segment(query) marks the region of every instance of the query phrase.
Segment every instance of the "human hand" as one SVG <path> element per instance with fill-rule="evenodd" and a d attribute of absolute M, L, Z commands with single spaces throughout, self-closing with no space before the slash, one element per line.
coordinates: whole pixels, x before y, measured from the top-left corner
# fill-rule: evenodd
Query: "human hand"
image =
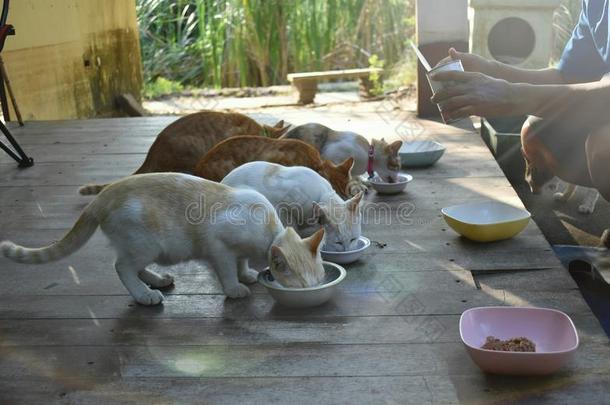
<path fill-rule="evenodd" d="M 494 76 L 493 71 L 493 62 L 478 55 L 460 52 L 453 48 L 449 48 L 449 55 L 441 60 L 436 66 L 448 63 L 454 60 L 461 60 L 464 71 L 483 73 L 490 76 Z"/>
<path fill-rule="evenodd" d="M 445 120 L 451 120 L 463 118 L 474 115 L 489 117 L 521 115 L 527 113 L 528 105 L 527 97 L 519 91 L 519 86 L 500 79 L 496 79 L 478 72 L 445 71 L 436 73 L 431 76 L 432 80 L 442 82 L 451 82 L 434 94 L 430 101 L 438 104 Z"/>

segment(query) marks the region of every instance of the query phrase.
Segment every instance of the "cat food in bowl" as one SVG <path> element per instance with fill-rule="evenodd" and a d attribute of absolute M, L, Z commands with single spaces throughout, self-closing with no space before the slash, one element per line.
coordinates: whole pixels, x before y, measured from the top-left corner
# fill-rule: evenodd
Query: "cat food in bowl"
<path fill-rule="evenodd" d="M 346 272 L 344 268 L 334 263 L 324 261 L 325 277 L 324 281 L 320 286 L 305 288 L 290 288 L 284 287 L 274 280 L 269 269 L 260 272 L 258 276 L 258 282 L 265 287 L 272 297 L 280 304 L 288 307 L 299 308 L 304 308 L 318 306 L 330 300 L 335 294 L 339 284 L 343 281 L 346 276 Z"/>
<path fill-rule="evenodd" d="M 526 307 L 481 307 L 470 309 L 462 313 L 459 324 L 460 335 L 469 355 L 481 370 L 490 373 L 512 375 L 541 375 L 555 372 L 564 366 L 572 359 L 579 344 L 578 334 L 572 320 L 563 312 L 551 309 Z"/>
<path fill-rule="evenodd" d="M 411 175 L 406 174 L 404 175 L 398 175 L 397 181 L 392 183 L 384 182 L 381 178 L 377 177 L 372 178 L 370 181 L 372 188 L 376 190 L 380 194 L 396 194 L 402 192 L 406 188 L 408 183 L 414 179 Z"/>
<path fill-rule="evenodd" d="M 528 211 L 503 203 L 495 201 L 484 201 L 453 206 L 441 209 L 441 211 L 446 222 L 451 228 L 461 235 L 471 240 L 481 242 L 490 242 L 512 238 L 514 236 L 520 233 L 527 225 L 531 215 Z"/>
<path fill-rule="evenodd" d="M 526 337 L 520 337 L 507 339 L 505 340 L 499 339 L 493 336 L 488 336 L 485 343 L 481 347 L 482 349 L 498 351 L 525 352 L 536 352 L 535 344 L 531 340 Z"/>
<path fill-rule="evenodd" d="M 401 159 L 402 167 L 408 167 L 415 168 L 428 167 L 434 165 L 443 155 L 446 149 L 443 145 L 435 141 L 427 140 L 422 140 L 420 141 L 416 141 L 405 143 L 402 146 L 399 150 L 399 155 Z"/>
<path fill-rule="evenodd" d="M 358 240 L 358 246 L 356 249 L 347 251 L 330 251 L 322 249 L 321 252 L 322 258 L 327 261 L 339 264 L 348 264 L 357 261 L 371 244 L 370 240 L 364 236 L 360 236 Z"/>

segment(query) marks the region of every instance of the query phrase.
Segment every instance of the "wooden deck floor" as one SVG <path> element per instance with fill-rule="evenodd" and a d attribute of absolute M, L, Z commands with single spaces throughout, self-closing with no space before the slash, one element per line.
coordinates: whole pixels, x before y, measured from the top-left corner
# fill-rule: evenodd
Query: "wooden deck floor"
<path fill-rule="evenodd" d="M 366 201 L 388 203 L 390 224 L 367 220 L 362 233 L 374 240 L 387 243 L 387 248 L 372 247 L 361 262 L 348 266 L 348 276 L 335 300 L 322 307 L 301 311 L 281 308 L 257 285 L 251 298 L 226 301 L 213 274 L 205 266 L 191 263 L 175 267 L 176 283 L 163 306 L 148 308 L 135 305 L 113 271 L 113 253 L 100 233 L 72 257 L 45 266 L 23 266 L 0 258 L 0 403 L 57 401 L 71 403 L 145 402 L 216 403 L 481 403 L 540 400 L 556 403 L 605 403 L 610 393 L 610 349 L 607 339 L 566 270 L 562 268 L 534 222 L 514 240 L 485 245 L 467 242 L 448 229 L 438 212 L 444 206 L 487 198 L 522 204 L 477 135 L 424 120 L 425 135 L 441 140 L 449 147 L 445 157 L 433 169 L 412 171 L 415 178 L 404 195 L 381 198 L 372 192 Z M 61 237 L 90 199 L 77 195 L 77 187 L 87 182 L 108 181 L 129 174 L 138 166 L 157 133 L 175 117 L 28 123 L 14 132 L 25 149 L 36 158 L 36 166 L 21 171 L 5 156 L 0 154 L 0 239 L 8 238 L 27 245 L 43 245 Z M 459 342 L 458 317 L 465 309 L 483 305 L 533 305 L 561 309 L 572 316 L 579 330 L 582 344 L 571 367 L 552 377 L 520 379 L 483 375 L 470 360 Z M 374 114 L 347 117 L 353 130 L 373 135 L 393 128 Z M 408 222 L 397 222 L 404 201 L 412 204 Z M 294 122 L 318 119 L 309 115 L 286 117 Z"/>

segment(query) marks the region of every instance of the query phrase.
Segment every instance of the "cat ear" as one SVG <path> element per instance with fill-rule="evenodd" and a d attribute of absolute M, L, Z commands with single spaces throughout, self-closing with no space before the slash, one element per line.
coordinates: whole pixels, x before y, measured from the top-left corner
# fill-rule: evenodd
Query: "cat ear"
<path fill-rule="evenodd" d="M 347 206 L 350 211 L 355 212 L 357 211 L 360 203 L 364 194 L 361 190 L 354 197 L 347 201 Z"/>
<path fill-rule="evenodd" d="M 282 271 L 287 267 L 285 266 L 287 262 L 286 258 L 282 250 L 279 246 L 275 245 L 271 245 L 270 256 L 270 260 L 272 264 L 277 270 Z"/>
<path fill-rule="evenodd" d="M 396 155 L 401 147 L 403 143 L 403 142 L 399 140 L 400 141 L 396 141 L 389 145 L 389 150 L 391 151 L 391 155 Z"/>
<path fill-rule="evenodd" d="M 318 204 L 317 202 L 313 202 L 313 218 L 316 224 L 317 223 L 318 223 L 322 225 L 326 224 L 328 221 L 327 215 L 323 207 Z"/>
<path fill-rule="evenodd" d="M 322 246 L 322 242 L 324 238 L 325 233 L 324 228 L 319 229 L 315 234 L 304 240 L 309 246 L 310 251 L 314 257 L 315 256 L 316 256 L 318 252 L 320 247 Z"/>
<path fill-rule="evenodd" d="M 285 124 L 283 120 L 282 120 L 273 126 L 269 126 L 265 125 L 264 127 L 265 131 L 268 135 L 266 135 L 266 136 L 277 139 L 281 137 L 289 130 L 290 126 L 290 125 L 283 126 L 285 125 Z"/>
<path fill-rule="evenodd" d="M 346 159 L 346 160 L 339 164 L 338 168 L 347 173 L 348 172 L 350 172 L 354 164 L 354 158 L 352 157 L 350 157 Z"/>
<path fill-rule="evenodd" d="M 276 129 L 275 133 L 278 138 L 282 136 L 287 133 L 287 132 L 290 128 L 290 125 L 286 125 L 286 126 L 282 128 Z"/>

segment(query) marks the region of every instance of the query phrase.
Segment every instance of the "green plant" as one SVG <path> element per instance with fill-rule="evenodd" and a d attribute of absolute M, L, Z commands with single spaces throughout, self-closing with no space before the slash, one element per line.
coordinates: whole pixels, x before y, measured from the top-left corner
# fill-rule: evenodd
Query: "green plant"
<path fill-rule="evenodd" d="M 179 92 L 184 90 L 184 86 L 180 83 L 173 81 L 167 79 L 162 77 L 157 77 L 154 81 L 150 81 L 145 83 L 143 93 L 144 91 L 144 97 L 148 99 L 155 98 L 166 95 Z"/>
<path fill-rule="evenodd" d="M 374 71 L 369 75 L 369 79 L 372 85 L 371 93 L 374 95 L 379 95 L 383 94 L 383 85 L 381 79 L 380 72 Z M 372 68 L 378 68 L 383 69 L 384 65 L 384 60 L 379 60 L 378 56 L 374 54 L 369 59 L 369 66 Z"/>
<path fill-rule="evenodd" d="M 184 0 L 171 1 L 163 0 L 138 0 L 136 8 L 139 26 L 144 78 L 145 83 L 152 83 L 159 77 L 163 77 L 186 84 L 197 82 L 201 75 L 203 70 L 199 60 L 197 48 L 196 35 L 198 28 L 194 6 L 190 1 Z"/>
<path fill-rule="evenodd" d="M 402 87 L 409 86 L 415 83 L 417 79 L 417 59 L 412 52 L 406 52 L 402 60 L 394 65 L 386 74 L 387 78 L 384 83 L 384 88 L 387 90 Z"/>
<path fill-rule="evenodd" d="M 405 50 L 406 39 L 411 38 L 413 30 L 414 0 L 137 0 L 137 13 L 140 30 L 145 82 L 150 83 L 161 77 L 186 85 L 223 87 L 268 85 L 286 82 L 286 74 L 291 72 L 368 66 L 368 58 L 374 54 L 385 61 L 386 66 L 391 66 L 400 61 Z"/>

